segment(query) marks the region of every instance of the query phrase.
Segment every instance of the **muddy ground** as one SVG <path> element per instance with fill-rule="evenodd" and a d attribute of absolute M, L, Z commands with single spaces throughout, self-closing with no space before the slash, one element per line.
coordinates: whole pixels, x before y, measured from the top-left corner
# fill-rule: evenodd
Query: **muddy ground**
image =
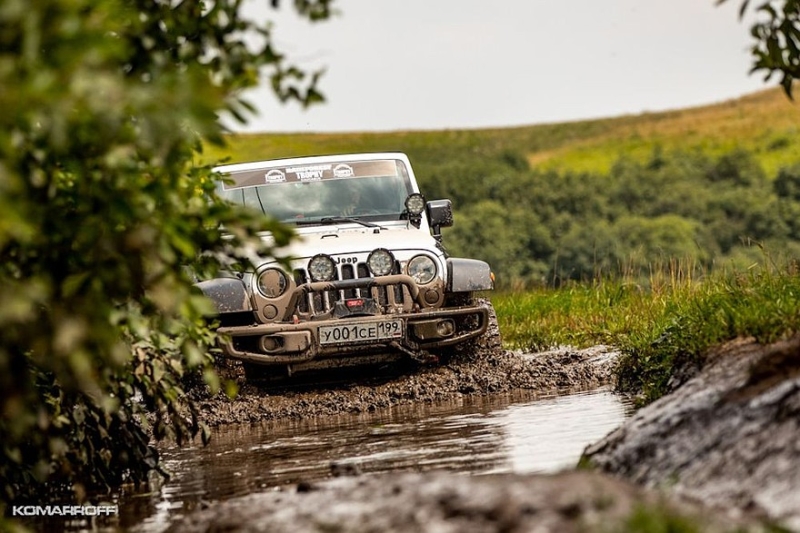
<path fill-rule="evenodd" d="M 319 387 L 289 388 L 282 386 L 253 386 L 245 383 L 242 369 L 235 363 L 230 363 L 224 374 L 240 382 L 242 390 L 233 401 L 221 395 L 199 400 L 204 421 L 211 426 L 232 423 L 251 423 L 268 420 L 367 412 L 407 403 L 427 403 L 455 399 L 467 395 L 502 393 L 517 390 L 529 390 L 546 395 L 561 392 L 593 389 L 611 382 L 617 352 L 608 347 L 598 346 L 583 350 L 565 348 L 534 354 L 507 351 L 502 348 L 497 326 L 493 323 L 488 333 L 472 348 L 454 353 L 446 364 L 425 366 L 408 366 L 388 372 L 384 369 L 373 369 L 382 377 L 370 376 L 369 371 L 359 373 L 359 378 Z"/>
<path fill-rule="evenodd" d="M 349 472 L 331 472 L 335 479 L 300 484 L 223 502 L 192 514 L 170 529 L 183 532 L 228 531 L 358 532 L 377 531 L 463 532 L 564 531 L 800 531 L 800 340 L 799 336 L 763 347 L 751 339 L 740 339 L 713 350 L 704 367 L 683 372 L 675 391 L 643 409 L 606 438 L 588 448 L 584 461 L 596 471 L 577 470 L 548 476 L 508 474 L 473 476 L 435 472 L 348 476 Z M 499 392 L 520 388 L 549 392 L 602 385 L 612 380 L 615 351 L 602 347 L 586 350 L 563 349 L 532 355 L 508 352 L 491 342 L 479 357 L 462 355 L 444 366 L 427 368 L 380 383 L 346 385 L 331 389 L 273 394 L 253 389 L 237 400 L 209 399 L 204 407 L 212 422 L 218 423 L 365 411 L 402 403 L 434 401 L 460 395 Z"/>

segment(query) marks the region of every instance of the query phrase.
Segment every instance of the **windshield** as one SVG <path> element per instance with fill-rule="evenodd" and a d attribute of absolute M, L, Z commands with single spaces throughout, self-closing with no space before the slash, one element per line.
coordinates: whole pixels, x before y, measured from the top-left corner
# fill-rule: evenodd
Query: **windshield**
<path fill-rule="evenodd" d="M 325 223 L 325 219 L 348 217 L 366 220 L 396 220 L 401 218 L 406 197 L 412 192 L 411 183 L 404 165 L 400 160 L 380 160 L 327 164 L 323 163 L 310 165 L 243 171 L 227 174 L 227 183 L 223 182 L 218 189 L 220 196 L 229 201 L 256 209 L 281 221 L 302 224 Z"/>

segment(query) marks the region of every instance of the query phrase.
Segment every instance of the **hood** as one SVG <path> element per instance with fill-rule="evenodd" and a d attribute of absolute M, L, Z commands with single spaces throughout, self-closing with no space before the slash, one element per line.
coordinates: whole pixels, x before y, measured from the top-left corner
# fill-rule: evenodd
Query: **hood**
<path fill-rule="evenodd" d="M 294 258 L 303 264 L 316 254 L 326 254 L 332 256 L 348 256 L 364 260 L 369 253 L 378 248 L 384 248 L 391 251 L 399 260 L 424 250 L 435 256 L 443 256 L 443 252 L 437 247 L 436 240 L 426 231 L 402 224 L 402 226 L 385 226 L 381 228 L 373 228 L 354 225 L 298 228 L 298 237 L 288 246 L 277 251 L 278 255 Z"/>

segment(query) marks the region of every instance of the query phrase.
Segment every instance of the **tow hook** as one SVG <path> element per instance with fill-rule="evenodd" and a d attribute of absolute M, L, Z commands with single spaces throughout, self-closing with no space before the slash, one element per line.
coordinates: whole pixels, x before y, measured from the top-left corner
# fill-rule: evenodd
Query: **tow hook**
<path fill-rule="evenodd" d="M 413 351 L 402 346 L 396 341 L 392 341 L 390 345 L 409 356 L 413 360 L 421 364 L 429 365 L 430 364 L 437 364 L 439 361 L 439 357 L 425 350 Z"/>

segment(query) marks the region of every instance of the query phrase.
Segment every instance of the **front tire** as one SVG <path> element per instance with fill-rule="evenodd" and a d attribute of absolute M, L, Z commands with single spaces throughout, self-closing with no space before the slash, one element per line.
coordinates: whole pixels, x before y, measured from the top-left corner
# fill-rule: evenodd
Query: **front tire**
<path fill-rule="evenodd" d="M 242 365 L 246 385 L 247 384 L 256 386 L 279 382 L 287 380 L 289 376 L 287 367 L 276 367 L 247 362 L 242 361 Z"/>
<path fill-rule="evenodd" d="M 459 293 L 448 300 L 453 305 L 459 306 L 470 305 L 478 305 L 488 309 L 488 322 L 486 331 L 477 337 L 453 347 L 444 354 L 444 363 L 453 360 L 470 361 L 484 357 L 490 353 L 502 350 L 502 339 L 495 310 L 490 300 L 486 298 L 475 298 L 469 293 Z M 466 320 L 457 326 L 460 328 L 470 328 L 470 324 Z"/>

